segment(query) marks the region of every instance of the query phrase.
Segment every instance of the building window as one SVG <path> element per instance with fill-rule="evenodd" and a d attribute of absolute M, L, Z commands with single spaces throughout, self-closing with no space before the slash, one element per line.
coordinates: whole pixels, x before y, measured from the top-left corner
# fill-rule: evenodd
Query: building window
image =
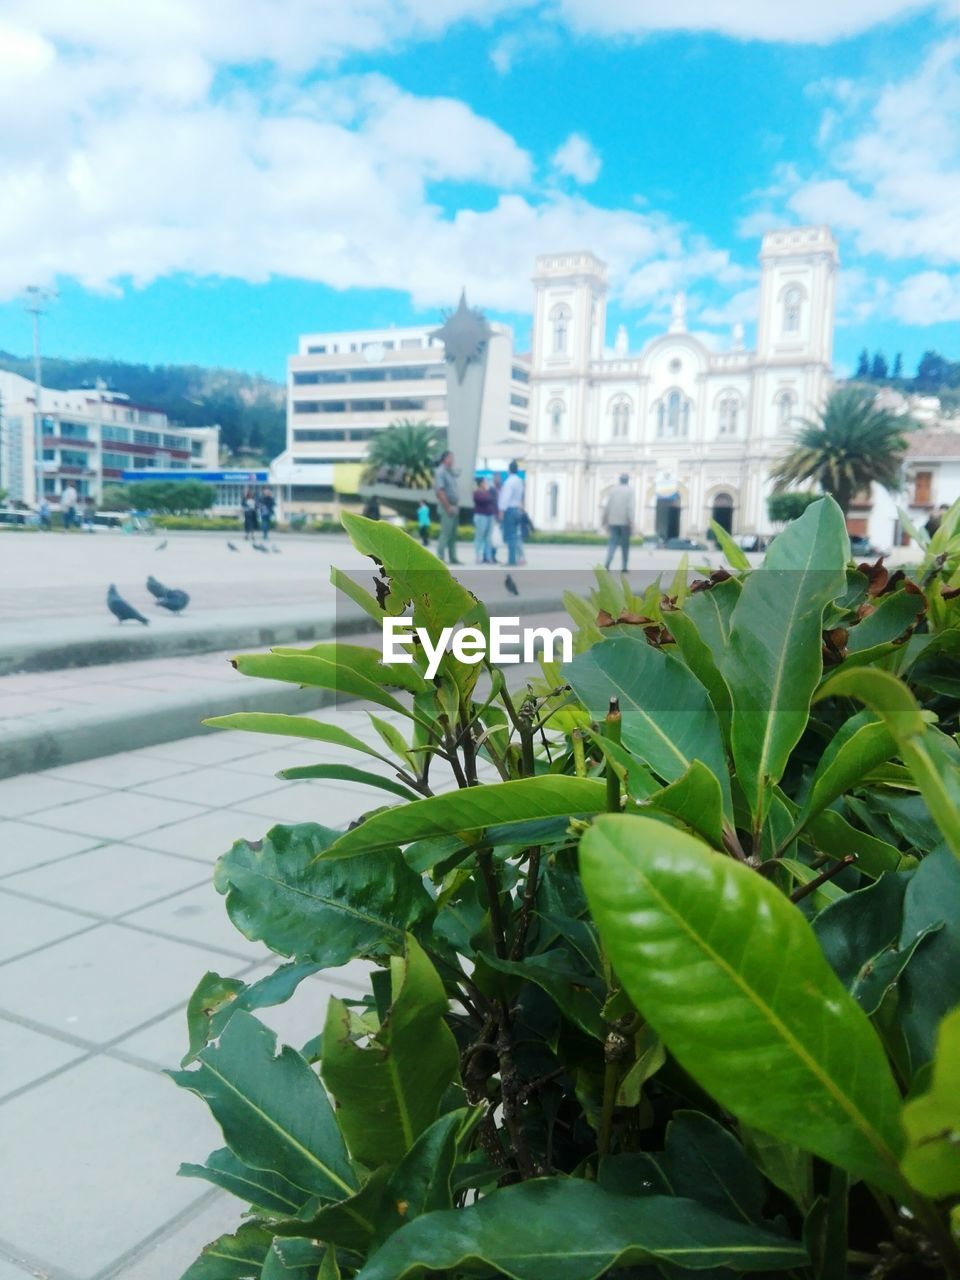
<path fill-rule="evenodd" d="M 721 399 L 719 407 L 719 434 L 730 436 L 737 434 L 739 423 L 739 400 L 736 395 L 728 394 Z"/>
<path fill-rule="evenodd" d="M 511 418 L 509 421 L 509 431 L 517 433 L 527 433 L 527 423 Z"/>
<path fill-rule="evenodd" d="M 559 438 L 563 435 L 563 430 L 565 411 L 565 404 L 560 400 L 553 400 L 548 404 L 547 409 L 548 419 L 550 427 L 550 434 L 552 438 Z"/>
<path fill-rule="evenodd" d="M 788 427 L 793 418 L 796 402 L 794 394 L 786 389 L 779 394 L 776 401 L 777 413 L 777 424 L 779 428 L 784 429 Z"/>
<path fill-rule="evenodd" d="M 568 348 L 569 326 L 571 311 L 565 304 L 559 304 L 553 308 L 550 314 L 550 319 L 552 323 L 552 350 L 555 355 L 565 354 Z"/>
<path fill-rule="evenodd" d="M 612 437 L 618 439 L 626 439 L 630 433 L 631 402 L 627 396 L 620 396 L 613 401 L 610 408 L 611 430 Z"/>
<path fill-rule="evenodd" d="M 784 295 L 783 329 L 785 333 L 798 333 L 800 329 L 801 309 L 803 298 L 803 292 L 799 286 L 794 285 L 789 287 Z"/>
<path fill-rule="evenodd" d="M 929 506 L 932 502 L 932 471 L 917 471 L 914 476 L 914 489 L 913 506 Z"/>
<path fill-rule="evenodd" d="M 679 390 L 672 390 L 657 406 L 657 436 L 663 438 L 685 437 L 689 434 L 690 412 L 690 401 L 685 399 Z"/>
<path fill-rule="evenodd" d="M 528 397 L 515 393 L 510 393 L 510 404 L 516 407 L 528 408 L 529 401 Z"/>
<path fill-rule="evenodd" d="M 548 518 L 554 520 L 558 518 L 559 502 L 559 485 L 555 482 L 551 482 L 547 488 L 547 498 Z"/>

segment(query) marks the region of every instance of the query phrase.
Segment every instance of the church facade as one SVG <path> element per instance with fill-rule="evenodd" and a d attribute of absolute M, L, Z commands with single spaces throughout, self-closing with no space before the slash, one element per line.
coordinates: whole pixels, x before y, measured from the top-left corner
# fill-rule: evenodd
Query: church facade
<path fill-rule="evenodd" d="M 687 329 L 683 295 L 676 298 L 669 330 L 631 355 L 622 325 L 611 356 L 605 348 L 606 266 L 589 252 L 544 255 L 536 262 L 528 447 L 526 452 L 527 506 L 535 525 L 544 529 L 596 529 L 606 493 L 626 471 L 637 495 L 638 528 L 646 536 L 703 538 L 712 518 L 734 533 L 770 533 L 765 501 L 771 490 L 770 467 L 788 449 L 798 420 L 816 415 L 830 390 L 838 248 L 830 229 L 823 226 L 775 230 L 763 237 L 756 351 L 744 349 L 742 326 L 735 326 L 728 351 L 714 352 Z"/>

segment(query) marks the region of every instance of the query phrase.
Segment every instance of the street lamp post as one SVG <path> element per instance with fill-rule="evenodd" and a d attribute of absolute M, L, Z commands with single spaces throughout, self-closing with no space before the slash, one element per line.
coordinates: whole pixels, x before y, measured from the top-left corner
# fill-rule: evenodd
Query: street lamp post
<path fill-rule="evenodd" d="M 36 286 L 28 286 L 26 290 L 27 298 L 24 308 L 32 315 L 33 325 L 33 352 L 35 395 L 34 433 L 35 471 L 35 504 L 38 509 L 44 496 L 43 471 L 43 423 L 40 336 L 39 317 L 46 312 L 47 305 L 56 295 L 55 291 Z"/>

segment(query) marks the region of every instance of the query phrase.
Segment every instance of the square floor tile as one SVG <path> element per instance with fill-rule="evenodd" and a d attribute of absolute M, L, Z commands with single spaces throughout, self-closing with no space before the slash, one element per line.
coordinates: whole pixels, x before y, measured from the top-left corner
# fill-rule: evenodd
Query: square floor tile
<path fill-rule="evenodd" d="M 4 1046 L 0 1057 L 0 1098 L 33 1082 L 83 1055 L 84 1051 L 63 1041 L 2 1018 L 0 1022 L 0 1042 Z"/>
<path fill-rule="evenodd" d="M 25 822 L 0 820 L 0 878 L 14 872 L 57 860 L 96 846 L 100 842 L 94 837 L 55 830 Z"/>
<path fill-rule="evenodd" d="M 270 823 L 262 817 L 240 812 L 236 809 L 208 811 L 196 817 L 151 831 L 137 837 L 136 842 L 138 846 L 213 863 L 239 839 L 258 840 L 266 833 Z"/>
<path fill-rule="evenodd" d="M 141 910 L 135 911 L 124 918 L 125 925 L 153 930 L 180 938 L 201 947 L 214 947 L 254 960 L 271 954 L 262 943 L 250 942 L 230 921 L 223 896 L 217 891 L 208 875 L 207 882 Z"/>
<path fill-rule="evenodd" d="M 132 787 L 183 772 L 190 767 L 187 763 L 173 760 L 165 760 L 138 752 L 120 753 L 56 768 L 37 776 L 52 777 L 114 789 Z"/>
<path fill-rule="evenodd" d="M 164 759 L 172 759 L 189 764 L 211 765 L 254 753 L 258 748 L 257 743 L 251 741 L 253 735 L 229 730 L 212 730 L 207 733 L 145 749 L 155 756 Z"/>
<path fill-rule="evenodd" d="M 0 781 L 0 817 L 16 817 L 33 813 L 42 813 L 48 809 L 66 802 L 87 798 L 98 793 L 95 788 L 77 782 L 51 778 L 42 773 L 24 775 Z"/>
<path fill-rule="evenodd" d="M 26 899 L 0 889 L 0 962 L 51 943 L 94 925 L 95 921 L 89 917 L 58 907 Z M 0 969 L 0 1003 L 2 1003 L 2 992 L 7 980 Z"/>
<path fill-rule="evenodd" d="M 174 1280 L 183 1275 L 197 1259 L 205 1246 L 225 1234 L 234 1234 L 241 1224 L 243 1211 L 248 1207 L 239 1199 L 223 1193 L 215 1196 L 196 1214 L 163 1236 L 155 1243 L 111 1274 L 110 1280 Z M 0 1280 L 6 1279 L 0 1271 Z"/>
<path fill-rule="evenodd" d="M 186 860 L 125 844 L 112 844 L 99 847 L 62 862 L 16 874 L 4 882 L 4 887 L 38 897 L 50 902 L 107 916 L 119 915 L 200 883 L 209 878 L 209 871 Z"/>
<path fill-rule="evenodd" d="M 161 1075 L 100 1056 L 81 1063 L 0 1107 L 0 1180 L 6 1189 L 0 1209 L 0 1236 L 19 1249 L 73 1275 L 89 1277 L 102 1270 L 205 1194 L 204 1183 L 175 1176 L 180 1160 L 201 1162 L 222 1140 L 203 1103 Z M 51 1208 L 56 1205 L 56 1230 L 51 1227 Z"/>
<path fill-rule="evenodd" d="M 309 782 L 288 782 L 282 790 L 241 803 L 236 807 L 246 813 L 261 815 L 270 825 L 312 822 L 339 829 L 371 809 L 396 802 L 393 796 L 374 788 L 329 780 Z"/>
<path fill-rule="evenodd" d="M 250 775 L 216 767 L 206 768 L 197 768 L 188 773 L 140 785 L 137 789 L 138 793 L 187 801 L 213 808 L 221 808 L 276 789 L 283 785 L 282 781 L 275 778 L 263 778 L 254 780 Z"/>
<path fill-rule="evenodd" d="M 104 792 L 92 798 L 63 805 L 46 813 L 43 818 L 44 825 L 66 831 L 96 836 L 103 840 L 122 840 L 188 818 L 204 811 L 201 806 L 168 799 L 162 799 L 131 792 Z M 34 821 L 39 821 L 35 814 Z"/>
<path fill-rule="evenodd" d="M 0 972 L 0 1014 L 5 1010 L 40 1025 L 71 1034 L 91 1044 L 103 1044 L 186 1001 L 207 968 L 233 974 L 245 964 L 195 946 L 107 924 L 4 965 Z"/>

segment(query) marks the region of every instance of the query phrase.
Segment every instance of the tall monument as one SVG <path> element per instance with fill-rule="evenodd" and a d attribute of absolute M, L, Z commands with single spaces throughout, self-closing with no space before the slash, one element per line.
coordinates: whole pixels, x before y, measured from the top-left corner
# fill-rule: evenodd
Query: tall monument
<path fill-rule="evenodd" d="M 445 351 L 448 419 L 448 448 L 453 451 L 460 475 L 468 477 L 468 488 L 472 490 L 472 480 L 476 467 L 488 350 L 492 331 L 482 311 L 469 307 L 464 290 L 457 308 L 446 316 L 444 324 L 430 335 L 443 341 Z"/>

